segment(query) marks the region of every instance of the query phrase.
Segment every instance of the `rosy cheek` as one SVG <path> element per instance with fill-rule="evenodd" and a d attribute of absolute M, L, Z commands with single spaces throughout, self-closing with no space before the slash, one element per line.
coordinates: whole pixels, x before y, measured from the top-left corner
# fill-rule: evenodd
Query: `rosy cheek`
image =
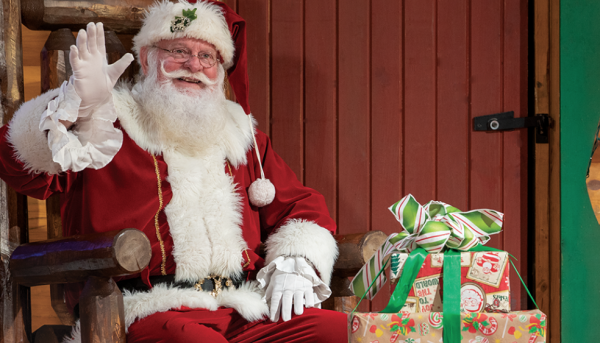
<path fill-rule="evenodd" d="M 176 65 L 168 62 L 164 64 L 164 68 L 166 72 L 172 72 L 180 68 L 180 65 Z"/>
<path fill-rule="evenodd" d="M 215 79 L 217 77 L 218 73 L 217 67 L 215 66 L 212 67 L 204 70 L 204 74 L 209 78 L 211 79 Z"/>

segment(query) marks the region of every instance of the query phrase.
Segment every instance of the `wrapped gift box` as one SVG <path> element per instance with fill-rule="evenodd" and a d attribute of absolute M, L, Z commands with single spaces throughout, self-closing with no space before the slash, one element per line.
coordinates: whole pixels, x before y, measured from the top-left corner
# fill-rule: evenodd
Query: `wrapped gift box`
<path fill-rule="evenodd" d="M 510 312 L 510 291 L 508 259 L 508 253 L 501 251 L 496 252 L 488 251 L 484 252 L 461 252 L 461 311 L 470 313 L 485 312 Z M 443 286 L 442 268 L 443 264 L 443 253 L 438 254 L 429 254 L 417 276 L 402 311 L 408 313 L 442 312 Z M 391 257 L 391 268 L 390 273 L 391 285 L 396 283 L 401 274 L 403 265 L 408 255 L 404 253 L 394 253 Z"/>
<path fill-rule="evenodd" d="M 443 334 L 443 314 L 438 312 L 428 313 L 404 313 L 394 314 L 372 313 L 355 313 L 349 319 L 350 343 L 415 343 L 442 342 Z M 538 310 L 505 313 L 461 313 L 461 328 L 462 342 L 469 343 L 542 343 L 546 342 L 546 316 Z"/>

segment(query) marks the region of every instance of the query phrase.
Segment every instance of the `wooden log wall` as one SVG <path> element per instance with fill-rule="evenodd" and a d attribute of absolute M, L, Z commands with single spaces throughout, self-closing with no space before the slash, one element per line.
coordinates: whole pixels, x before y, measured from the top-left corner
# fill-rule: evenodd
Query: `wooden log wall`
<path fill-rule="evenodd" d="M 523 276 L 527 276 L 527 134 L 525 130 L 502 133 L 472 132 L 472 117 L 512 110 L 517 117 L 527 116 L 527 3 L 520 0 L 458 1 L 416 0 L 392 1 L 374 0 L 224 0 L 247 20 L 250 91 L 250 106 L 261 130 L 270 135 L 274 147 L 305 184 L 322 192 L 342 234 L 379 230 L 389 233 L 400 231 L 400 226 L 386 208 L 410 192 L 422 203 L 433 199 L 443 201 L 462 209 L 490 208 L 505 212 L 504 232 L 491 238 L 490 246 L 507 250 L 518 258 L 517 266 Z M 512 306 L 518 308 L 526 307 L 526 295 L 515 272 L 511 272 Z M 381 296 L 361 309 L 381 310 L 388 299 Z"/>

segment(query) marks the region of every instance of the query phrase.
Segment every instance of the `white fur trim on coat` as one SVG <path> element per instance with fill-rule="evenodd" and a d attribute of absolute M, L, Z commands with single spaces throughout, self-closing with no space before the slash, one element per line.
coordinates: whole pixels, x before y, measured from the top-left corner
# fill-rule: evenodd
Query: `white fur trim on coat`
<path fill-rule="evenodd" d="M 250 322 L 262 319 L 267 315 L 268 309 L 266 304 L 262 299 L 262 293 L 255 282 L 244 282 L 239 288 L 230 290 L 228 289 L 223 290 L 221 294 L 215 298 L 209 292 L 203 291 L 198 291 L 192 288 L 187 289 L 175 288 L 161 284 L 154 286 L 150 291 L 144 292 L 124 292 L 124 302 L 125 322 L 126 330 L 137 320 L 142 319 L 157 312 L 162 312 L 183 307 L 205 309 L 214 311 L 221 307 L 234 308 L 243 317 Z"/>
<path fill-rule="evenodd" d="M 59 164 L 53 161 L 52 153 L 48 146 L 48 139 L 45 132 L 40 131 L 39 126 L 42 115 L 46 109 L 49 102 L 58 95 L 60 89 L 53 89 L 23 104 L 17 111 L 9 124 L 8 137 L 8 142 L 12 145 L 15 150 L 17 159 L 23 163 L 27 172 L 38 173 L 45 172 L 49 174 L 57 174 L 62 171 Z"/>
<path fill-rule="evenodd" d="M 241 286 L 233 290 L 226 289 L 216 298 L 212 296 L 208 292 L 191 289 L 183 289 L 170 287 L 163 284 L 156 285 L 149 292 L 133 292 L 125 291 L 123 299 L 124 303 L 125 323 L 126 333 L 130 325 L 137 321 L 158 312 L 162 312 L 183 307 L 205 309 L 213 311 L 221 307 L 233 308 L 245 319 L 250 322 L 261 320 L 268 316 L 269 309 L 266 303 L 262 298 L 263 294 L 256 281 L 243 282 Z M 63 343 L 81 343 L 80 323 L 78 320 L 70 336 L 64 339 Z"/>
<path fill-rule="evenodd" d="M 250 322 L 263 319 L 268 316 L 269 309 L 266 303 L 263 299 L 263 292 L 256 281 L 242 283 L 242 285 L 236 289 L 223 291 L 217 298 L 217 303 L 221 306 L 235 309 L 243 318 Z"/>
<path fill-rule="evenodd" d="M 165 209 L 174 246 L 172 254 L 176 263 L 175 280 L 197 281 L 213 273 L 233 277 L 241 275 L 242 271 L 243 250 L 248 249 L 242 234 L 242 208 L 241 199 L 232 178 L 225 172 L 225 154 L 219 146 L 207 148 L 207 154 L 199 157 L 190 157 L 174 152 L 164 152 L 163 157 L 168 166 L 168 175 L 167 180 L 171 185 L 173 197 Z"/>
<path fill-rule="evenodd" d="M 330 283 L 333 266 L 338 255 L 337 243 L 329 231 L 313 222 L 299 219 L 291 219 L 268 238 L 265 244 L 267 253 L 265 261 L 265 265 L 269 264 L 279 256 L 300 256 L 305 258 L 313 264 L 320 274 L 321 278 L 325 284 L 329 285 Z"/>
<path fill-rule="evenodd" d="M 137 35 L 133 39 L 134 44 L 133 49 L 138 56 L 142 47 L 147 46 L 151 46 L 161 40 L 166 40 L 186 37 L 199 39 L 213 44 L 223 59 L 224 68 L 227 69 L 233 64 L 233 58 L 235 51 L 234 43 L 225 18 L 220 7 L 210 3 L 202 1 L 192 4 L 185 1 L 174 3 L 164 0 L 149 7 L 142 27 Z M 182 10 L 192 10 L 196 9 L 195 13 L 197 17 L 182 31 L 171 32 L 172 21 L 177 17 L 182 17 Z"/>

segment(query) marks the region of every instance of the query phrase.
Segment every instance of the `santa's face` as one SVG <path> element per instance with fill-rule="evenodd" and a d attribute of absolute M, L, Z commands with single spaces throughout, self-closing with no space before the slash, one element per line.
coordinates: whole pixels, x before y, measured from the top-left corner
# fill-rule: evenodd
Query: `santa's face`
<path fill-rule="evenodd" d="M 478 312 L 481 308 L 483 300 L 482 296 L 476 292 L 472 290 L 463 290 L 461 293 L 461 306 L 465 311 L 473 313 Z"/>
<path fill-rule="evenodd" d="M 491 272 L 492 264 L 489 262 L 484 262 L 483 265 L 483 270 L 484 274 L 490 274 Z"/>
<path fill-rule="evenodd" d="M 158 59 L 160 63 L 155 66 L 149 66 L 147 60 L 148 48 L 146 47 L 140 51 L 140 56 L 142 67 L 144 74 L 148 74 L 148 68 L 157 68 L 158 82 L 172 82 L 174 87 L 183 91 L 196 91 L 207 87 L 198 76 L 198 73 L 202 73 L 211 80 L 215 80 L 218 75 L 217 63 L 211 67 L 204 67 L 197 56 L 204 53 L 208 53 L 215 57 L 219 56 L 214 45 L 198 39 L 190 38 L 179 38 L 171 40 L 162 40 L 155 44 L 158 49 Z M 176 50 L 179 49 L 184 49 L 195 55 L 185 62 L 179 62 L 175 61 L 171 54 L 164 50 Z M 184 74 L 180 77 L 171 78 L 164 73 Z"/>

